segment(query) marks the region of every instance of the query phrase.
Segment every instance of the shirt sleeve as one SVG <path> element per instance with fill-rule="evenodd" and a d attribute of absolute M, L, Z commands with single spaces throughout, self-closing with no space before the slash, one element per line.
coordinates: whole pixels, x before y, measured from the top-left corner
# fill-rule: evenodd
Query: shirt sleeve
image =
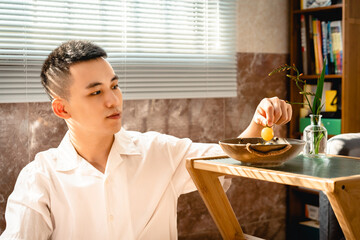
<path fill-rule="evenodd" d="M 18 239 L 35 240 L 50 239 L 52 231 L 52 227 L 49 206 L 49 197 L 46 185 L 45 176 L 41 173 L 37 173 L 33 171 L 36 164 L 29 163 L 19 174 L 14 190 L 8 199 L 5 215 L 6 225 L 6 229 L 0 237 L 0 240 L 12 240 Z"/>
<path fill-rule="evenodd" d="M 168 142 L 173 156 L 171 158 L 174 162 L 175 167 L 175 171 L 173 179 L 173 183 L 176 191 L 178 195 L 190 192 L 197 190 L 195 185 L 192 180 L 186 168 L 186 159 L 194 157 L 225 155 L 221 148 L 218 144 L 198 143 L 194 143 L 189 139 L 180 139 L 170 136 L 169 137 Z M 224 177 L 220 177 L 220 181 L 225 191 L 230 187 L 231 183 L 231 179 L 224 179 Z"/>

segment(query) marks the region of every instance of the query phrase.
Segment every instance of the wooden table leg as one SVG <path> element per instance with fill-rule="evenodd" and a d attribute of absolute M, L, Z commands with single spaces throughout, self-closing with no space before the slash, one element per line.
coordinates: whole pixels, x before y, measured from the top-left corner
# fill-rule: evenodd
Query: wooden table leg
<path fill-rule="evenodd" d="M 237 239 L 242 240 L 246 239 L 238 222 L 233 210 L 227 197 L 222 187 L 218 178 L 220 175 L 216 173 L 208 171 L 202 170 L 198 170 L 193 168 L 192 160 L 190 158 L 187 162 L 187 169 L 193 180 L 201 196 L 207 207 L 219 230 L 223 238 L 223 239 L 230 240 Z"/>
<path fill-rule="evenodd" d="M 347 240 L 360 240 L 360 185 L 359 181 L 349 180 L 335 182 L 334 191 L 326 192 L 326 194 L 332 207 L 345 236 Z"/>

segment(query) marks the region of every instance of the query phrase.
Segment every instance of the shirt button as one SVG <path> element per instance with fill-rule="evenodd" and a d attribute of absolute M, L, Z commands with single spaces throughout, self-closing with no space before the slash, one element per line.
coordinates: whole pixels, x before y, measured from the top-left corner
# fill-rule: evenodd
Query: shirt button
<path fill-rule="evenodd" d="M 109 220 L 112 221 L 113 221 L 114 217 L 111 213 L 109 216 Z"/>

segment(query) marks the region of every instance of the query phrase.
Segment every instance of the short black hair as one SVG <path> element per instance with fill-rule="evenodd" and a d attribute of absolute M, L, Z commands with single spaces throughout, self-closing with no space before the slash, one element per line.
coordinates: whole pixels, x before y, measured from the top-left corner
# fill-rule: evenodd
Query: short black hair
<path fill-rule="evenodd" d="M 69 87 L 71 82 L 70 69 L 69 71 L 70 66 L 76 63 L 89 60 L 95 59 L 101 57 L 106 58 L 107 54 L 104 49 L 89 41 L 81 40 L 72 40 L 62 44 L 51 52 L 43 64 L 41 74 L 41 82 L 51 101 L 56 96 L 66 99 L 70 98 L 69 97 Z"/>

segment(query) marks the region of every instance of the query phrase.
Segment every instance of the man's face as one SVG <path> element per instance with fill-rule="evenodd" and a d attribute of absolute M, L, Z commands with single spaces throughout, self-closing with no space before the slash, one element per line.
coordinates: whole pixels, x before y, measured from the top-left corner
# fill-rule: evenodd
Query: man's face
<path fill-rule="evenodd" d="M 118 86 L 118 78 L 115 74 L 110 64 L 104 58 L 98 58 L 92 60 L 81 62 L 70 66 L 70 72 L 72 80 L 69 90 L 69 99 L 67 102 L 67 108 L 66 110 L 71 116 L 67 121 L 71 130 L 95 134 L 96 135 L 109 135 L 118 132 L 121 128 L 121 123 L 122 105 L 123 103 L 121 91 Z"/>

